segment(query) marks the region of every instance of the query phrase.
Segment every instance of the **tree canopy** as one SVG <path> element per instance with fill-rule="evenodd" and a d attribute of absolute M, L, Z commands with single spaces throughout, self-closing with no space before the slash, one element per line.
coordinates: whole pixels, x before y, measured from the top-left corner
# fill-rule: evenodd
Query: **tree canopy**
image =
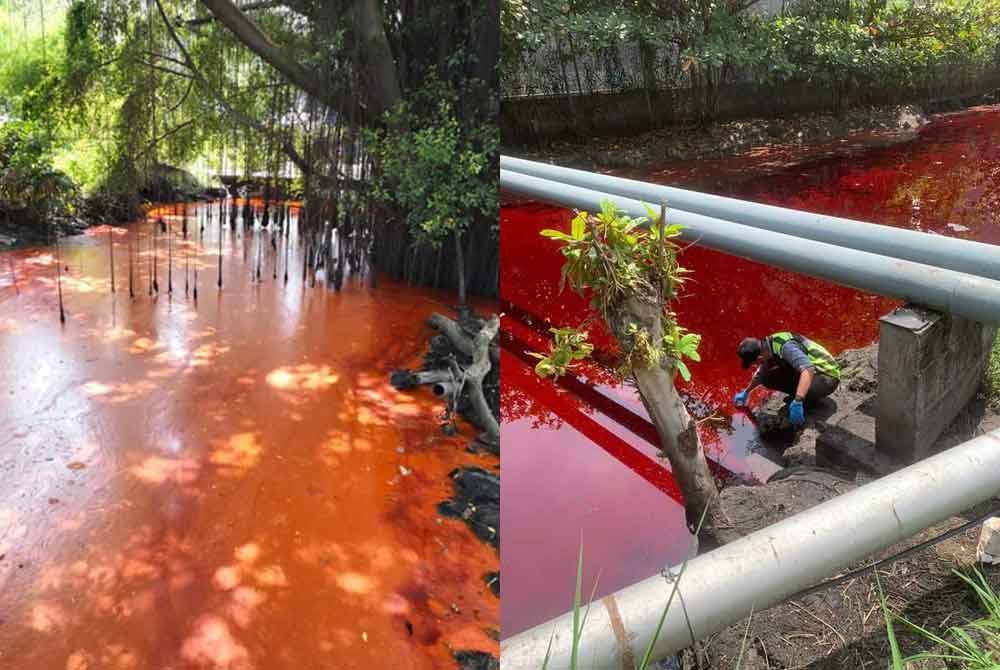
<path fill-rule="evenodd" d="M 407 223 L 394 246 L 427 243 L 432 247 L 472 226 L 491 227 L 496 219 L 495 173 L 497 135 L 492 119 L 497 110 L 498 2 L 420 3 L 413 0 L 301 0 L 245 2 L 240 6 L 229 0 L 0 0 L 0 121 L 18 140 L 4 145 L 14 157 L 6 166 L 30 163 L 65 174 L 85 192 L 137 199 L 159 163 L 244 175 L 257 173 L 298 175 L 307 206 L 307 226 L 318 232 L 347 220 L 370 229 L 376 218 Z M 468 197 L 455 197 L 455 184 L 461 184 Z"/>
<path fill-rule="evenodd" d="M 834 87 L 841 95 L 866 82 L 877 82 L 879 86 L 914 86 L 946 74 L 950 77 L 972 74 L 997 65 L 1000 40 L 1000 4 L 995 0 L 787 0 L 778 13 L 768 14 L 752 0 L 617 0 L 610 2 L 587 0 L 503 0 L 501 66 L 507 91 L 516 88 L 533 55 L 544 49 L 557 49 L 560 61 L 567 62 L 562 90 L 573 90 L 575 60 L 583 54 L 611 50 L 624 43 L 636 44 L 640 53 L 640 87 L 690 86 L 705 91 L 704 112 L 711 116 L 717 84 L 737 74 L 764 83 L 815 81 Z"/>

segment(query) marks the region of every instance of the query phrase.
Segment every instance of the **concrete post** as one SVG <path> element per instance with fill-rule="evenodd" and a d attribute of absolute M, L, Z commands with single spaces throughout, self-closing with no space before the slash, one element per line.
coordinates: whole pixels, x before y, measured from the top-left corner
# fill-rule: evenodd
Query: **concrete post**
<path fill-rule="evenodd" d="M 880 331 L 878 361 L 878 393 L 876 405 L 876 449 L 903 463 L 913 463 L 928 456 L 932 445 L 979 389 L 996 334 L 996 328 L 964 317 L 939 313 L 912 305 L 905 305 L 880 319 Z"/>

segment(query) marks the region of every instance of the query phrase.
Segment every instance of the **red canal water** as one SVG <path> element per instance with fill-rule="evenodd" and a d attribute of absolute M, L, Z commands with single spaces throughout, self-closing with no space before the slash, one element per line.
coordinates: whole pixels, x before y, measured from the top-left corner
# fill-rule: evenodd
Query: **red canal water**
<path fill-rule="evenodd" d="M 503 522 L 502 634 L 507 638 L 571 607 L 578 551 L 584 545 L 584 590 L 596 584 L 598 597 L 682 560 L 690 545 L 679 497 L 667 467 L 656 458 L 655 433 L 634 391 L 615 383 L 607 369 L 594 363 L 581 367 L 577 378 L 556 384 L 536 379 L 524 351 L 543 351 L 548 324 L 576 324 L 587 313 L 586 301 L 572 293 L 558 294 L 560 258 L 553 243 L 538 236 L 541 228 L 568 228 L 569 211 L 533 203 L 504 206 L 501 213 L 502 296 L 506 310 L 502 366 Z M 774 170 L 772 152 L 707 163 L 673 166 L 626 175 L 745 199 L 1000 245 L 1000 108 L 986 107 L 937 118 L 910 141 L 843 152 Z M 698 247 L 684 250 L 681 263 L 694 272 L 677 309 L 682 325 L 702 335 L 702 363 L 692 364 L 693 379 L 684 389 L 697 415 L 717 407 L 725 419 L 721 424 L 704 423 L 699 427 L 710 458 L 724 470 L 749 479 L 764 479 L 778 467 L 762 456 L 753 427 L 744 413 L 730 409 L 730 398 L 749 381 L 734 352 L 740 338 L 793 328 L 820 341 L 834 352 L 869 344 L 877 338 L 878 318 L 894 306 L 893 301 Z M 795 150 L 781 153 L 780 160 L 796 159 Z M 598 346 L 608 347 L 607 338 L 597 333 Z"/>

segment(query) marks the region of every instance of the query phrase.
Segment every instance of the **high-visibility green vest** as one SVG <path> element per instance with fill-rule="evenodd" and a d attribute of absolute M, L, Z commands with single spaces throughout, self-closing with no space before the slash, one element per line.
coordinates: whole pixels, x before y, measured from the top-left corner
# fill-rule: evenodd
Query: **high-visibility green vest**
<path fill-rule="evenodd" d="M 835 379 L 840 379 L 840 371 L 835 359 L 824 347 L 798 334 L 786 331 L 772 334 L 769 339 L 773 355 L 779 358 L 782 347 L 790 340 L 794 340 L 801 345 L 817 372 L 825 374 Z"/>

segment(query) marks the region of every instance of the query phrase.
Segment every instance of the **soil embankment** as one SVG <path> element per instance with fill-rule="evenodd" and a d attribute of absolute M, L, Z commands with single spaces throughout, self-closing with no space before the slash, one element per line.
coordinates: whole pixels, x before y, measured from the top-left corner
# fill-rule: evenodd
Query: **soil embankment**
<path fill-rule="evenodd" d="M 930 106 L 900 105 L 854 108 L 841 114 L 821 113 L 792 115 L 786 118 L 755 118 L 673 126 L 646 132 L 634 137 L 621 137 L 556 140 L 535 145 L 512 144 L 503 147 L 501 152 L 519 157 L 589 170 L 638 170 L 661 169 L 665 164 L 714 173 L 715 162 L 743 155 L 757 158 L 754 162 L 759 168 L 763 156 L 777 168 L 825 157 L 848 155 L 858 150 L 908 141 L 930 121 L 931 115 L 956 111 L 977 105 L 996 104 L 995 96 L 974 96 L 969 98 L 944 100 Z M 708 162 L 703 166 L 695 166 L 695 162 Z"/>

